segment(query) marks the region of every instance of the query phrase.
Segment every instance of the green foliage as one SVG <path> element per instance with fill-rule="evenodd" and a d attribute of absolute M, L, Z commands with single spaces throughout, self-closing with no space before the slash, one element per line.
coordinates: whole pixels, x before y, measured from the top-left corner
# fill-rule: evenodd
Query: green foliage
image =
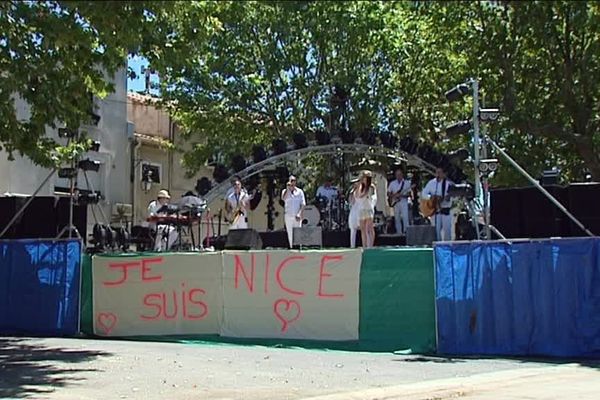
<path fill-rule="evenodd" d="M 5 1 L 0 3 L 0 146 L 12 157 L 15 152 L 30 158 L 34 163 L 45 166 L 54 165 L 71 152 L 86 147 L 75 144 L 66 149 L 46 135 L 48 127 L 67 126 L 76 129 L 89 121 L 92 108 L 92 95 L 103 97 L 113 90 L 113 85 L 106 78 L 114 75 L 119 69 L 124 68 L 127 54 L 142 46 L 148 49 L 162 40 L 161 19 L 168 12 L 169 4 L 140 2 Z M 25 101 L 29 107 L 17 114 L 16 103 L 19 98 Z"/>

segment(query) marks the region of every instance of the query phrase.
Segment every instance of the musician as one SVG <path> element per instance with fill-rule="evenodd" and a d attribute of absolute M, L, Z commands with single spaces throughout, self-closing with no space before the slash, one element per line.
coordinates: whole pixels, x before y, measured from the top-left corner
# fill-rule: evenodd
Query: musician
<path fill-rule="evenodd" d="M 168 224 L 154 222 L 150 221 L 150 227 L 156 231 L 154 251 L 169 251 L 178 238 L 178 233 L 175 227 Z M 159 218 L 163 216 L 167 216 L 167 211 L 170 198 L 170 193 L 164 189 L 158 192 L 157 196 L 157 200 L 151 202 L 148 207 L 148 218 Z"/>
<path fill-rule="evenodd" d="M 452 217 L 450 213 L 452 205 L 450 197 L 448 195 L 449 188 L 455 184 L 446 177 L 446 171 L 441 167 L 436 168 L 435 178 L 432 179 L 427 183 L 422 192 L 422 197 L 425 199 L 430 199 L 436 197 L 439 201 L 437 210 L 433 216 L 432 221 L 436 229 L 436 236 L 438 241 L 444 240 L 447 241 L 451 240 L 451 231 Z"/>
<path fill-rule="evenodd" d="M 296 186 L 297 181 L 295 176 L 291 175 L 287 183 L 286 188 L 282 191 L 281 198 L 285 204 L 285 224 L 290 248 L 293 248 L 293 227 L 302 227 L 302 217 L 304 209 L 306 206 L 304 191 Z"/>
<path fill-rule="evenodd" d="M 411 194 L 412 184 L 410 180 L 404 178 L 404 174 L 402 168 L 397 168 L 395 171 L 395 178 L 388 186 L 388 202 L 390 206 L 394 208 L 394 214 L 396 233 L 399 234 L 406 235 L 406 230 L 410 223 L 409 212 L 409 203 L 408 201 Z"/>
<path fill-rule="evenodd" d="M 330 204 L 338 198 L 339 194 L 338 189 L 332 185 L 332 180 L 329 176 L 325 180 L 324 184 L 318 187 L 316 195 L 317 198 L 325 198 L 328 204 Z"/>
<path fill-rule="evenodd" d="M 353 207 L 358 207 L 359 225 L 361 232 L 362 247 L 364 248 L 372 247 L 374 245 L 375 235 L 373 219 L 374 219 L 375 206 L 377 202 L 377 196 L 375 184 L 372 184 L 372 173 L 369 171 L 363 171 L 361 175 L 360 180 L 355 186 L 353 195 L 354 197 L 354 203 Z"/>
<path fill-rule="evenodd" d="M 250 198 L 247 192 L 242 187 L 241 180 L 237 179 L 233 182 L 233 187 L 226 198 L 225 209 L 229 216 L 229 220 L 230 224 L 229 229 L 248 229 L 247 216 L 247 211 L 249 208 L 249 204 Z"/>

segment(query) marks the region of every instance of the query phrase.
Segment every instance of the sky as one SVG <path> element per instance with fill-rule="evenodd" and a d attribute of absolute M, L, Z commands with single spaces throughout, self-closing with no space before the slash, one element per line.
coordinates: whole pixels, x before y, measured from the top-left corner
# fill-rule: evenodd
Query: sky
<path fill-rule="evenodd" d="M 134 79 L 128 78 L 127 83 L 127 91 L 142 92 L 145 90 L 145 79 L 141 69 L 145 69 L 148 65 L 148 61 L 144 58 L 139 56 L 134 56 L 128 58 L 128 65 L 136 74 L 138 78 Z M 151 78 L 151 82 L 154 83 L 158 82 L 158 77 L 154 74 Z M 152 92 L 153 94 L 157 94 L 159 92 L 153 89 Z"/>

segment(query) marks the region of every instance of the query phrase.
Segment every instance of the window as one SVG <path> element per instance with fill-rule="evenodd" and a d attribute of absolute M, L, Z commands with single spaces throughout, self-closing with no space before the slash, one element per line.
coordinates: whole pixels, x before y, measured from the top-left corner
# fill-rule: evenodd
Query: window
<path fill-rule="evenodd" d="M 161 164 L 159 164 L 144 162 L 141 169 L 141 182 L 151 182 L 155 184 L 160 184 L 162 179 L 162 168 Z"/>

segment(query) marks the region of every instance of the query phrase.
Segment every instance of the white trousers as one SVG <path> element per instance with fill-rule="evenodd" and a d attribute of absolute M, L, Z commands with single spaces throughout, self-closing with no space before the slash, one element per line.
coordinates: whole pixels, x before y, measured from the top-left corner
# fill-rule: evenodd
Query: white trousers
<path fill-rule="evenodd" d="M 295 215 L 286 215 L 284 216 L 285 220 L 285 225 L 288 237 L 289 247 L 292 248 L 293 246 L 293 228 L 302 226 L 302 221 L 300 220 L 301 221 L 296 220 Z"/>
<path fill-rule="evenodd" d="M 452 214 L 446 215 L 439 213 L 433 215 L 432 220 L 434 225 L 436 229 L 436 237 L 437 241 L 448 241 L 452 240 L 452 236 L 451 232 L 452 226 Z"/>
<path fill-rule="evenodd" d="M 154 251 L 166 251 L 170 250 L 178 238 L 178 233 L 175 227 L 168 225 L 158 225 L 156 233 L 155 244 Z"/>
<path fill-rule="evenodd" d="M 407 227 L 409 226 L 409 214 L 408 199 L 403 199 L 394 205 L 394 211 L 396 234 L 406 234 Z"/>
<path fill-rule="evenodd" d="M 246 217 L 242 216 L 241 216 L 238 220 L 236 224 L 231 224 L 229 227 L 230 230 L 239 229 L 246 229 L 248 228 L 248 224 L 246 221 Z"/>

